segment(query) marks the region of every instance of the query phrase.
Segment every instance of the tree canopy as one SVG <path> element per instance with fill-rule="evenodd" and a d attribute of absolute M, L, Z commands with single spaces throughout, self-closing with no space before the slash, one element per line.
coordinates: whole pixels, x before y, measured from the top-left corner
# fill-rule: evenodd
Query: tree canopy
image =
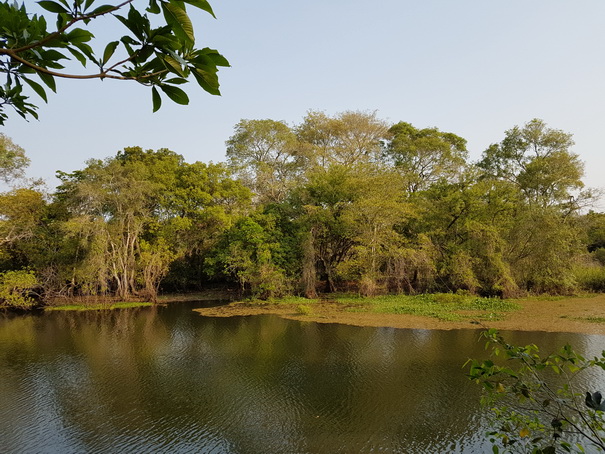
<path fill-rule="evenodd" d="M 45 296 L 98 295 L 154 299 L 160 290 L 194 290 L 210 283 L 233 286 L 242 292 L 262 298 L 291 294 L 314 296 L 321 292 L 354 291 L 363 294 L 450 292 L 506 297 L 531 293 L 564 293 L 605 290 L 605 222 L 602 214 L 581 211 L 592 195 L 582 185 L 583 165 L 572 149 L 572 135 L 549 127 L 539 119 L 505 131 L 502 140 L 484 151 L 478 162 L 469 161 L 463 137 L 435 128 L 419 128 L 405 121 L 390 125 L 371 112 L 348 111 L 334 115 L 311 111 L 295 125 L 269 119 L 239 121 L 227 143 L 227 164 L 187 163 L 181 155 L 167 149 L 147 150 L 131 146 L 104 160 L 90 160 L 82 170 L 59 174 L 62 183 L 53 194 L 43 194 L 35 188 L 16 188 L 0 196 L 0 272 L 19 271 L 34 273 Z M 21 150 L 6 137 L 6 175 L 14 175 L 27 160 Z"/>
<path fill-rule="evenodd" d="M 134 81 L 151 88 L 153 108 L 155 112 L 161 107 L 162 99 L 160 92 L 178 104 L 188 104 L 189 98 L 181 86 L 192 79 L 206 92 L 219 96 L 218 68 L 230 64 L 217 50 L 197 47 L 193 25 L 186 7 L 197 8 L 215 16 L 207 0 L 148 0 L 146 9 L 136 6 L 134 0 L 124 0 L 111 4 L 103 3 L 99 0 L 44 0 L 37 2 L 45 14 L 32 14 L 23 2 L 20 6 L 16 1 L 4 0 L 0 3 L 0 73 L 3 79 L 0 86 L 0 126 L 8 119 L 7 108 L 11 108 L 20 116 L 38 118 L 36 104 L 29 99 L 32 92 L 47 102 L 47 90 L 56 91 L 56 77 L 81 80 L 94 79 L 110 79 Z M 124 27 L 124 34 L 100 44 L 90 30 L 92 22 L 104 21 L 118 21 Z M 85 73 L 73 73 L 70 61 L 76 61 L 86 68 Z"/>

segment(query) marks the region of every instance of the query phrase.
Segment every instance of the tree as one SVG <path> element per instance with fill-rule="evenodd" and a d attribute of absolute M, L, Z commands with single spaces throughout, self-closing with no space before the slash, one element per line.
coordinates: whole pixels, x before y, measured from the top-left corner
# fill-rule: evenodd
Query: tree
<path fill-rule="evenodd" d="M 511 276 L 510 268 L 505 258 L 507 244 L 504 240 L 515 214 L 516 192 L 503 182 L 482 181 L 475 169 L 469 169 L 454 184 L 443 180 L 423 192 L 415 194 L 416 205 L 422 214 L 415 230 L 428 236 L 439 253 L 436 265 L 440 275 L 440 283 L 449 291 L 460 289 L 491 295 L 511 296 L 516 287 Z"/>
<path fill-rule="evenodd" d="M 338 165 L 348 167 L 363 163 L 380 161 L 381 145 L 388 135 L 388 125 L 377 117 L 375 112 L 344 111 L 331 117 L 322 112 L 310 111 L 299 126 L 295 129 L 300 141 L 308 146 L 304 148 L 310 167 L 327 168 L 331 165 Z"/>
<path fill-rule="evenodd" d="M 71 283 L 71 289 L 83 294 L 117 294 L 121 299 L 135 295 L 154 300 L 161 282 L 176 262 L 183 264 L 181 276 L 185 281 L 200 280 L 199 264 L 204 262 L 205 254 L 218 240 L 222 232 L 231 226 L 233 217 L 249 204 L 249 191 L 231 178 L 223 165 L 196 163 L 185 163 L 183 157 L 167 149 L 143 150 L 139 147 L 128 147 L 108 160 L 91 160 L 85 169 L 61 176 L 63 183 L 58 189 L 54 204 L 63 207 L 64 215 L 60 222 L 65 240 L 64 247 L 71 251 L 71 259 L 65 261 L 59 274 Z"/>
<path fill-rule="evenodd" d="M 308 182 L 299 191 L 297 195 L 300 210 L 304 213 L 302 221 L 312 238 L 304 240 L 312 245 L 314 253 L 306 255 L 313 256 L 316 261 L 318 274 L 324 279 L 327 285 L 327 291 L 336 292 L 337 267 L 343 262 L 349 258 L 355 242 L 354 237 L 355 227 L 351 218 L 345 215 L 352 204 L 359 199 L 361 191 L 356 178 L 357 174 L 353 169 L 340 165 L 333 165 L 326 170 L 320 169 L 308 174 Z M 312 293 L 309 288 L 306 293 Z"/>
<path fill-rule="evenodd" d="M 544 121 L 535 118 L 521 127 L 516 126 L 505 132 L 505 138 L 498 144 L 490 145 L 476 166 L 483 171 L 482 179 L 491 184 L 506 182 L 519 193 L 511 217 L 512 223 L 502 235 L 506 242 L 505 259 L 510 265 L 518 285 L 528 291 L 566 293 L 574 289 L 576 285 L 572 270 L 574 260 L 581 252 L 580 237 L 576 219 L 581 208 L 593 198 L 591 191 L 582 191 L 583 164 L 577 155 L 569 151 L 573 143 L 571 134 L 547 127 Z"/>
<path fill-rule="evenodd" d="M 129 162 L 124 165 L 117 159 L 109 159 L 104 162 L 99 160 L 90 161 L 86 169 L 70 176 L 63 175 L 64 184 L 61 189 L 70 200 L 71 210 L 74 220 L 86 230 L 90 242 L 97 247 L 89 250 L 88 259 L 103 264 L 102 269 L 106 271 L 98 275 L 100 288 L 106 288 L 106 276 L 111 276 L 117 295 L 124 300 L 136 292 L 137 262 L 141 235 L 152 214 L 152 196 L 158 188 L 157 184 L 148 178 L 147 169 L 139 162 Z"/>
<path fill-rule="evenodd" d="M 34 273 L 26 270 L 20 270 L 18 271 L 9 271 L 0 273 L 0 308 L 16 308 L 27 309 L 34 305 L 35 301 L 30 295 L 30 292 L 40 285 Z"/>
<path fill-rule="evenodd" d="M 30 101 L 26 86 L 47 102 L 46 87 L 56 92 L 56 77 L 81 80 L 92 79 L 132 80 L 151 88 L 154 113 L 162 106 L 159 90 L 177 104 L 189 104 L 188 95 L 178 86 L 187 83 L 192 76 L 202 89 L 214 95 L 220 94 L 217 73 L 219 66 L 229 66 L 227 60 L 215 50 L 207 48 L 197 49 L 193 25 L 187 11 L 186 5 L 203 10 L 215 16 L 207 0 L 148 0 L 146 10 L 142 11 L 134 7 L 134 0 L 124 0 L 114 4 L 102 4 L 100 0 L 42 0 L 37 4 L 55 19 L 56 29 L 49 31 L 46 16 L 29 12 L 24 4 L 3 0 L 0 4 L 0 72 L 4 79 L 0 88 L 0 126 L 9 118 L 5 109 L 11 106 L 19 116 L 38 118 L 37 106 Z M 105 44 L 102 53 L 96 53 L 91 44 L 96 44 L 90 28 L 92 23 L 103 19 L 115 19 L 125 27 L 127 33 Z M 65 70 L 64 62 L 74 59 L 84 66 L 88 64 L 95 69 L 85 74 L 74 74 Z"/>
<path fill-rule="evenodd" d="M 450 180 L 460 172 L 464 165 L 467 157 L 466 140 L 454 134 L 440 131 L 436 128 L 418 129 L 408 123 L 400 122 L 388 129 L 392 136 L 386 148 L 386 153 L 397 169 L 408 179 L 408 191 L 413 192 L 425 189 L 440 179 Z"/>
<path fill-rule="evenodd" d="M 224 233 L 213 254 L 207 259 L 207 263 L 216 273 L 232 277 L 238 282 L 242 293 L 248 291 L 255 297 L 266 299 L 276 296 L 283 296 L 287 289 L 287 280 L 283 269 L 276 264 L 275 256 L 280 246 L 272 237 L 274 219 L 270 216 L 258 213 L 252 216 L 244 217 L 236 221 L 234 225 Z"/>
<path fill-rule="evenodd" d="M 264 203 L 278 202 L 283 200 L 296 181 L 296 177 L 300 174 L 302 157 L 298 153 L 296 136 L 283 121 L 265 120 L 241 120 L 235 127 L 235 132 L 226 143 L 227 147 L 226 154 L 230 166 L 241 180 L 256 193 L 259 202 Z"/>
<path fill-rule="evenodd" d="M 26 157 L 24 149 L 12 141 L 9 137 L 2 133 L 0 133 L 0 179 L 7 183 L 8 183 L 15 179 L 23 176 L 24 170 L 29 164 L 30 160 Z"/>
<path fill-rule="evenodd" d="M 380 171 L 367 167 L 358 169 L 355 181 L 360 190 L 357 198 L 343 208 L 342 222 L 351 226 L 351 237 L 354 242 L 349 259 L 341 263 L 338 269 L 339 274 L 356 280 L 359 284 L 360 293 L 366 296 L 372 296 L 380 292 L 385 294 L 389 279 L 393 277 L 391 264 L 402 255 L 406 241 L 396 230 L 395 226 L 405 221 L 405 218 L 411 214 L 411 208 L 405 197 L 404 184 L 400 175 L 394 172 Z"/>
<path fill-rule="evenodd" d="M 584 453 L 589 446 L 600 452 L 605 451 L 605 404 L 599 391 L 577 389 L 576 382 L 579 375 L 591 370 L 605 370 L 605 352 L 599 357 L 587 359 L 567 345 L 556 352 L 541 356 L 537 345 L 517 346 L 509 344 L 494 329 L 482 333 L 495 358 L 487 360 L 469 360 L 469 378 L 482 386 L 485 391 L 483 402 L 493 408 L 495 418 L 492 430 L 489 434 L 494 453 L 505 452 L 531 452 L 537 454 L 552 454 L 558 452 L 571 452 Z M 499 358 L 507 361 L 503 365 Z"/>
<path fill-rule="evenodd" d="M 505 137 L 501 143 L 491 145 L 484 153 L 478 165 L 489 177 L 507 180 L 517 185 L 525 194 L 529 202 L 543 206 L 555 205 L 568 211 L 574 211 L 580 208 L 577 198 L 591 197 L 589 193 L 578 193 L 584 186 L 581 180 L 584 173 L 583 164 L 577 155 L 569 150 L 573 144 L 572 135 L 559 130 L 548 128 L 545 122 L 539 119 L 534 119 L 525 124 L 523 128 L 516 126 L 505 132 Z"/>
<path fill-rule="evenodd" d="M 36 233 L 36 226 L 40 223 L 45 211 L 46 204 L 43 194 L 33 189 L 23 188 L 19 188 L 5 193 L 0 193 L 0 246 L 5 247 L 12 245 L 17 242 L 34 237 Z"/>

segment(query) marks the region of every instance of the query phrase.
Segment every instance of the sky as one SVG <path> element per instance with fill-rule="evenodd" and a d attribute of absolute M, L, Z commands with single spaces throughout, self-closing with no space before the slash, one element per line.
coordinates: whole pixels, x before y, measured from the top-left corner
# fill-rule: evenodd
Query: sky
<path fill-rule="evenodd" d="M 186 86 L 191 102 L 185 107 L 165 100 L 160 111 L 152 114 L 151 91 L 133 82 L 59 80 L 57 94 L 50 95 L 48 105 L 40 101 L 39 120 L 24 121 L 14 114 L 1 130 L 24 148 L 31 160 L 28 177 L 45 179 L 51 188 L 59 184 L 54 175 L 57 170 L 70 172 L 84 167 L 87 159 L 108 157 L 127 146 L 140 146 L 146 149 L 168 148 L 184 156 L 187 161 L 219 162 L 225 160 L 225 143 L 239 119 L 273 119 L 298 124 L 309 110 L 321 110 L 330 115 L 347 110 L 377 111 L 378 117 L 393 123 L 404 120 L 419 128 L 434 127 L 467 138 L 471 159 L 476 160 L 489 145 L 501 141 L 506 130 L 535 118 L 543 119 L 550 127 L 574 134 L 575 145 L 572 150 L 586 163 L 585 185 L 605 189 L 605 2 L 601 0 L 373 0 L 307 0 L 301 3 L 288 0 L 210 0 L 218 19 L 202 12 L 192 12 L 198 46 L 218 49 L 232 64 L 219 72 L 222 97 L 206 94 L 193 83 Z M 120 25 L 107 20 L 94 30 L 98 38 L 108 41 L 121 36 Z M 135 5 L 142 6 L 147 2 L 135 0 Z"/>

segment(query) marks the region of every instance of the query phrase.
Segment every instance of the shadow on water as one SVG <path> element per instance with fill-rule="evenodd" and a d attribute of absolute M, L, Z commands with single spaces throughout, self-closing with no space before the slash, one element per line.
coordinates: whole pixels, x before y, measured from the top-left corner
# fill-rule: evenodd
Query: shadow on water
<path fill-rule="evenodd" d="M 479 330 L 438 331 L 359 327 L 291 321 L 272 316 L 206 318 L 191 311 L 201 303 L 180 303 L 163 306 L 112 311 L 62 312 L 0 319 L 0 426 L 0 445 L 8 452 L 76 452 L 265 453 L 480 452 L 489 450 L 483 439 L 486 417 L 478 403 L 480 390 L 466 379 L 462 366 L 469 357 L 485 357 L 483 342 L 478 342 Z M 601 352 L 604 337 L 574 334 L 503 332 L 512 344 L 538 343 L 545 352 L 568 343 L 589 355 Z"/>

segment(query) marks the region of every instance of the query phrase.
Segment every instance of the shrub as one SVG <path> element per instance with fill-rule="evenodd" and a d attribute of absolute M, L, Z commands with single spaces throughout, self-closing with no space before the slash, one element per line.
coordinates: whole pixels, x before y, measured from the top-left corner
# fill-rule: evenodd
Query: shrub
<path fill-rule="evenodd" d="M 589 446 L 600 452 L 605 451 L 605 421 L 604 417 L 605 403 L 600 392 L 590 389 L 577 389 L 576 377 L 589 369 L 605 370 L 605 353 L 593 359 L 586 359 L 567 345 L 554 353 L 541 356 L 537 345 L 516 346 L 506 343 L 496 330 L 491 329 L 483 333 L 494 355 L 503 360 L 469 360 L 470 368 L 469 378 L 484 386 L 485 391 L 483 403 L 491 406 L 494 413 L 493 429 L 488 434 L 494 453 L 505 452 L 529 452 L 539 454 L 562 452 L 586 452 L 585 447 Z"/>
<path fill-rule="evenodd" d="M 605 248 L 601 247 L 594 250 L 590 255 L 602 265 L 605 266 Z"/>
<path fill-rule="evenodd" d="M 0 307 L 21 308 L 30 308 L 34 303 L 34 299 L 30 297 L 31 291 L 40 284 L 39 283 L 34 273 L 26 270 L 19 270 L 15 271 L 8 271 L 0 274 Z"/>
<path fill-rule="evenodd" d="M 596 265 L 592 266 L 586 266 L 576 267 L 574 270 L 574 276 L 581 290 L 595 292 L 605 292 L 605 267 Z"/>

